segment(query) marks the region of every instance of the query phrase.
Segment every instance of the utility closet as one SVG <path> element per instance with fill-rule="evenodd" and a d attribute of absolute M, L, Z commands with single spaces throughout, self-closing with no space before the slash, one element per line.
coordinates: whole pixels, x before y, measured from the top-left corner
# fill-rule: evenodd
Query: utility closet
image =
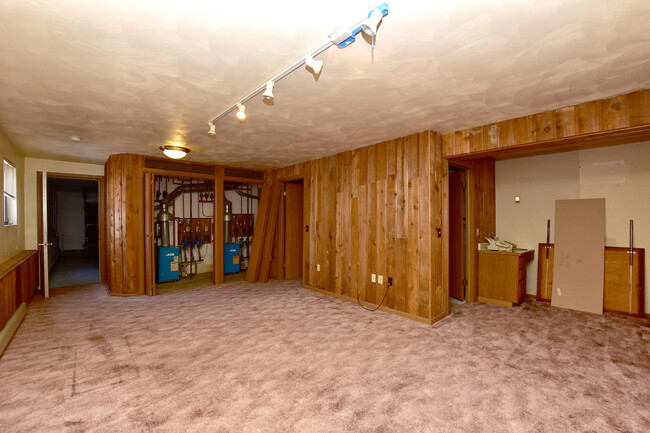
<path fill-rule="evenodd" d="M 210 280 L 214 269 L 213 244 L 216 238 L 212 227 L 220 227 L 223 232 L 224 243 L 223 247 L 224 273 L 235 279 L 247 270 L 259 197 L 258 185 L 253 184 L 225 181 L 224 186 L 224 196 L 215 198 L 214 181 L 206 179 L 174 176 L 156 175 L 154 179 L 155 262 L 155 279 L 157 284 L 181 282 L 185 280 L 203 279 Z M 214 225 L 216 200 L 223 200 L 224 216 L 220 224 Z"/>

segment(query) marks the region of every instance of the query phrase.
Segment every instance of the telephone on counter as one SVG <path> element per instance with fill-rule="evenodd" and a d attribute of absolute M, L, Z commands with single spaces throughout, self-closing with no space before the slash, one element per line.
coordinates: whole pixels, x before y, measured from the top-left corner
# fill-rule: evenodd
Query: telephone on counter
<path fill-rule="evenodd" d="M 516 248 L 516 244 L 509 242 L 500 240 L 498 237 L 494 236 L 495 237 L 489 237 L 492 235 L 488 235 L 485 239 L 488 241 L 487 250 L 507 252 L 512 252 Z"/>

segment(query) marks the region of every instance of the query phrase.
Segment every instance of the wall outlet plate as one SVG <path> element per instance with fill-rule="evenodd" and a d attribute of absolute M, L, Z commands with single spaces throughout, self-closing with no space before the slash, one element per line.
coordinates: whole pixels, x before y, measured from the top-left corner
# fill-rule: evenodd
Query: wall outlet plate
<path fill-rule="evenodd" d="M 383 277 L 382 275 L 378 275 L 377 278 L 378 285 L 379 284 L 383 284 Z"/>
<path fill-rule="evenodd" d="M 317 264 L 316 266 L 316 270 L 319 271 L 320 271 L 320 264 Z"/>
<path fill-rule="evenodd" d="M 376 281 L 376 274 L 372 273 L 374 274 L 371 274 L 371 282 L 375 283 Z"/>

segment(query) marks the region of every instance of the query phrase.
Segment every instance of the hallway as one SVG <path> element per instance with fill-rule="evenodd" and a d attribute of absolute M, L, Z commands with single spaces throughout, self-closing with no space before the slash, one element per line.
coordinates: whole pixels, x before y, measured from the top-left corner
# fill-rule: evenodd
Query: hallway
<path fill-rule="evenodd" d="M 49 276 L 49 284 L 50 288 L 64 287 L 78 285 L 95 283 L 99 282 L 99 261 L 96 253 L 80 251 L 78 252 L 70 252 L 62 253 L 51 270 Z"/>

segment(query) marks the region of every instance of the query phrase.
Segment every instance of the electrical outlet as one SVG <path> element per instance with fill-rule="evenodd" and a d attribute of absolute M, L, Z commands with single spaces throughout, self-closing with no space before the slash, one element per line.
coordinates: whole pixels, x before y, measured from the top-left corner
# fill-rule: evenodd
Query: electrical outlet
<path fill-rule="evenodd" d="M 319 271 L 320 271 L 320 264 L 317 264 L 316 266 L 316 270 Z"/>
<path fill-rule="evenodd" d="M 390 276 L 388 276 L 387 279 L 387 286 L 392 286 L 393 282 L 393 278 Z"/>
<path fill-rule="evenodd" d="M 372 273 L 374 274 L 371 274 L 371 282 L 375 283 L 376 281 L 376 274 Z"/>
<path fill-rule="evenodd" d="M 382 275 L 378 275 L 377 278 L 378 285 L 379 284 L 383 284 L 383 277 Z"/>

